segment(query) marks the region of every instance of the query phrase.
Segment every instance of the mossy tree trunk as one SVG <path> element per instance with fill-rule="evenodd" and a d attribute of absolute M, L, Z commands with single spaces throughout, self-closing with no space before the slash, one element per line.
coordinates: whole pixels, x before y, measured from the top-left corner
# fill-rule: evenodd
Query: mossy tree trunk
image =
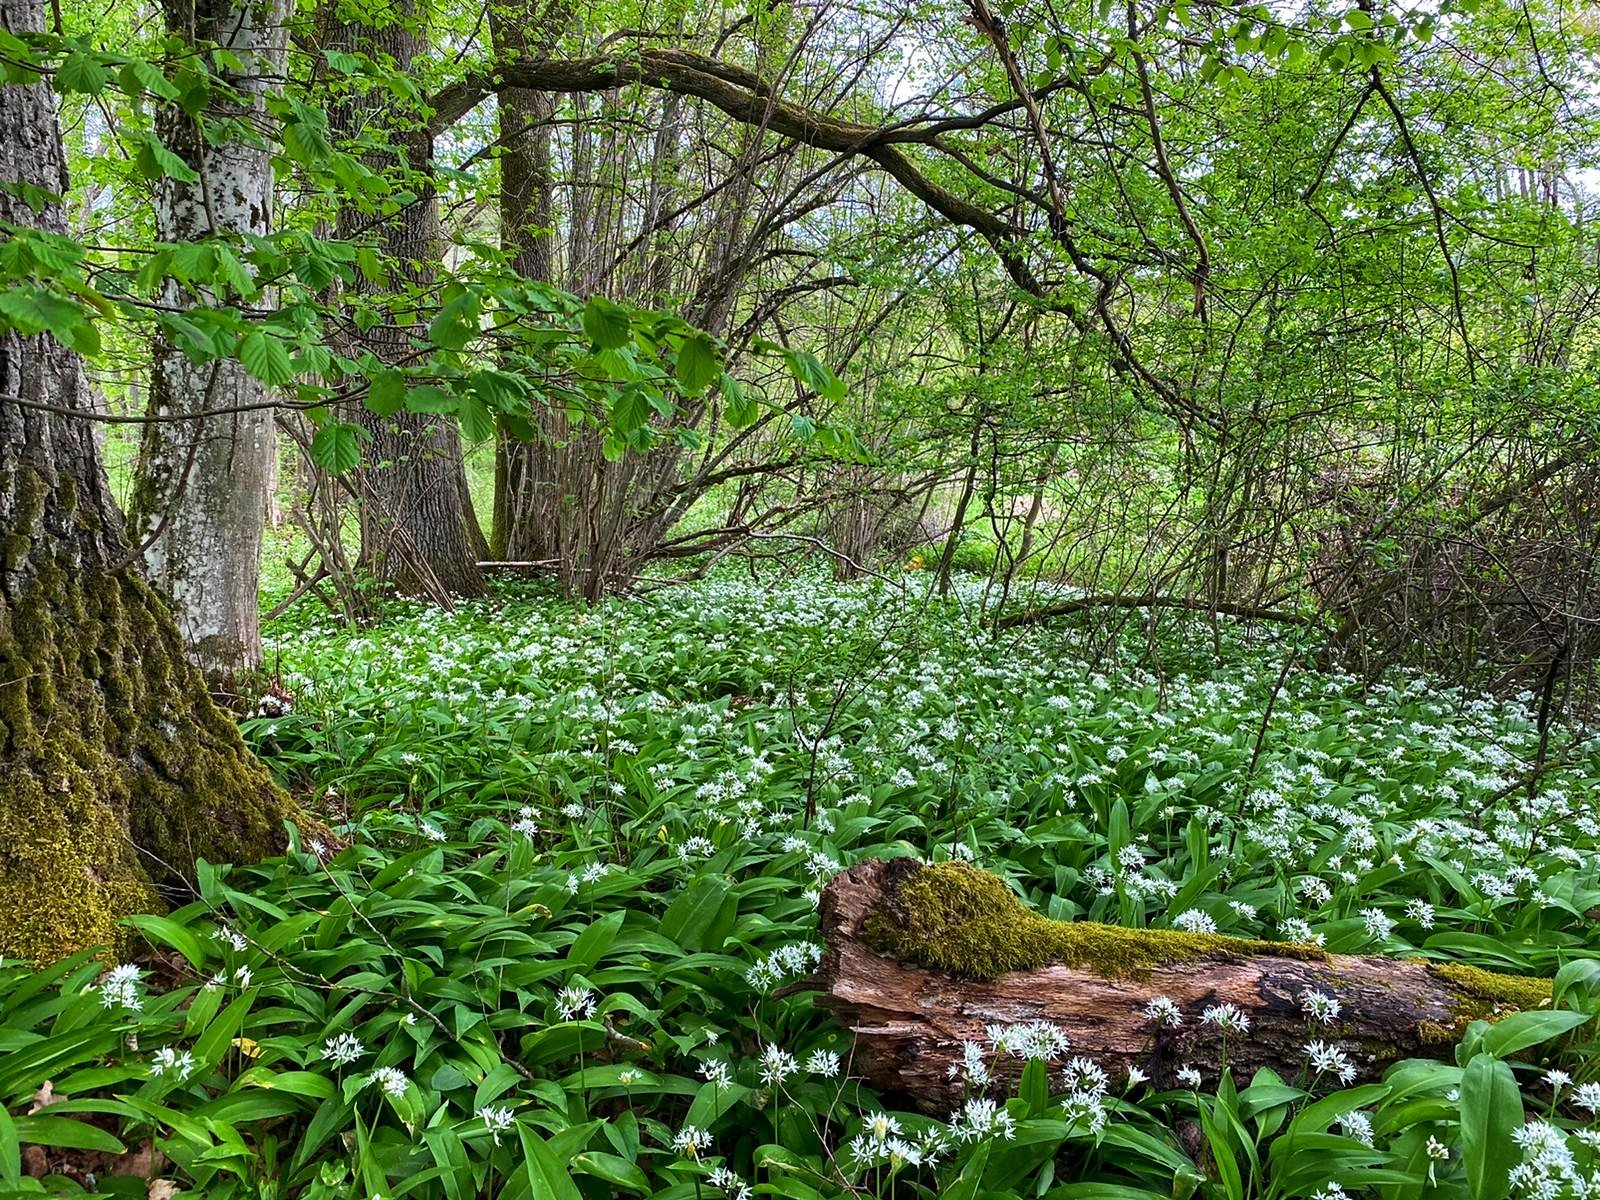
<path fill-rule="evenodd" d="M 277 446 L 274 413 L 265 405 L 266 389 L 233 360 L 195 365 L 163 336 L 154 344 L 149 413 L 161 421 L 145 426 L 129 514 L 130 535 L 143 551 L 149 576 L 171 596 L 176 620 L 193 657 L 215 684 L 227 685 L 239 672 L 260 666 L 259 594 L 260 556 L 271 495 Z M 162 241 L 184 243 L 270 232 L 274 185 L 270 150 L 237 137 L 218 144 L 208 142 L 199 123 L 174 103 L 159 107 L 156 121 L 164 143 L 197 174 L 194 183 L 167 176 L 159 184 L 155 206 L 157 232 Z M 267 92 L 284 74 L 288 9 L 280 0 L 167 0 L 162 6 L 169 31 L 193 44 L 213 43 L 227 50 L 236 64 L 220 69 L 221 81 L 241 97 L 215 116 L 260 122 Z M 164 299 L 181 307 L 186 294 L 174 283 Z"/>
<path fill-rule="evenodd" d="M 953 862 L 926 868 L 912 859 L 861 862 L 830 882 L 822 899 L 822 927 L 828 941 L 820 976 L 820 1003 L 857 1037 L 854 1069 L 880 1090 L 909 1096 L 928 1112 L 946 1112 L 970 1090 L 962 1078 L 963 1040 L 989 1045 L 989 1028 L 1039 1020 L 1058 1026 L 1076 1053 L 1094 1059 L 1119 1082 L 1130 1067 L 1140 1067 L 1156 1086 L 1173 1086 L 1176 1069 L 1188 1064 L 1214 1081 L 1224 1046 L 1236 1079 L 1267 1066 L 1292 1079 L 1301 1073 L 1308 1039 L 1341 1045 L 1360 1078 L 1371 1078 L 1402 1058 L 1447 1054 L 1469 1021 L 1549 1004 L 1550 982 L 1387 958 L 1327 954 L 1316 948 L 1206 935 L 1049 921 L 1025 909 L 1000 878 Z M 1198 1020 L 1206 1006 L 1234 1004 L 1250 1020 L 1249 1032 L 1227 1034 Z M 1327 1025 L 1306 1016 L 1301 1000 L 1311 990 L 1331 996 L 1342 1008 Z M 1157 1029 L 1145 1015 L 1145 1005 L 1163 995 L 1181 1009 L 1181 1025 Z M 1023 1063 L 1003 1055 L 993 1066 L 996 1088 L 1014 1087 Z"/>
<path fill-rule="evenodd" d="M 160 906 L 159 885 L 177 882 L 200 856 L 219 861 L 256 858 L 283 845 L 282 822 L 294 809 L 243 745 L 232 719 L 214 706 L 168 611 L 134 560 L 98 456 L 89 387 L 79 357 L 47 336 L 23 336 L 0 333 L 0 954 L 42 961 L 77 948 L 117 942 L 119 916 Z M 0 87 L 0 177 L 58 194 L 66 192 L 65 160 L 51 91 L 44 82 Z M 0 221 L 65 233 L 67 224 L 59 202 L 36 214 L 16 197 L 0 191 Z M 45 28 L 38 0 L 0 0 L 0 27 L 21 33 Z"/>

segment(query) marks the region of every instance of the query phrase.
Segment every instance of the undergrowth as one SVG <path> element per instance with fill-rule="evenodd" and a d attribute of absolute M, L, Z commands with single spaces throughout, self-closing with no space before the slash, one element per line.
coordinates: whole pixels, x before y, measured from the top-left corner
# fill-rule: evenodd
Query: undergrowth
<path fill-rule="evenodd" d="M 299 610 L 268 631 L 275 687 L 244 727 L 252 745 L 284 782 L 343 818 L 344 848 L 311 843 L 257 867 L 206 866 L 193 902 L 133 923 L 159 952 L 112 972 L 90 952 L 43 971 L 0 965 L 0 1191 L 146 1195 L 151 1177 L 211 1197 L 696 1197 L 883 1195 L 1121 1200 L 1256 1197 L 1585 1195 L 1592 1183 L 1600 1065 L 1580 1026 L 1595 1009 L 1599 828 L 1588 801 L 1600 762 L 1584 731 L 1560 733 L 1543 750 L 1528 703 L 1484 700 L 1399 674 L 1374 687 L 1334 674 L 1283 669 L 1284 648 L 1242 628 L 1226 631 L 1219 662 L 1210 627 L 1165 634 L 1157 662 L 1137 629 L 1109 650 L 1063 625 L 991 637 L 972 621 L 963 592 L 935 602 L 917 582 L 840 587 L 809 577 L 756 583 L 723 579 L 580 610 L 522 588 L 448 612 L 397 603 L 379 628 L 350 632 Z M 1249 1035 L 1240 1012 L 1151 1012 L 1151 1021 L 1203 1022 L 1216 1052 L 1159 1078 L 1113 1078 L 1049 1029 L 1000 1029 L 963 1052 L 964 1104 L 934 1119 L 854 1078 L 850 1043 L 809 999 L 821 888 L 854 860 L 898 855 L 971 862 L 997 874 L 1040 916 L 1422 959 L 1556 980 L 1551 1008 L 1469 1027 L 1451 1062 L 1412 1060 L 1355 1086 L 1324 997 L 1305 996 L 1306 1060 L 1236 1081 L 1225 1065 L 1227 1038 Z M 997 1087 L 1003 1059 L 1027 1059 L 1019 1087 Z"/>

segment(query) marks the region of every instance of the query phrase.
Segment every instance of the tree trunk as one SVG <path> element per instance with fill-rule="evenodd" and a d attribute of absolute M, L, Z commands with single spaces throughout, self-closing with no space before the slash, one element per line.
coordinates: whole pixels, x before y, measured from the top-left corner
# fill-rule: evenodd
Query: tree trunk
<path fill-rule="evenodd" d="M 1370 1078 L 1400 1059 L 1448 1051 L 1469 1021 L 1550 1004 L 1550 982 L 1415 961 L 1327 954 L 1313 947 L 1195 934 L 1049 921 L 1025 909 L 1001 879 L 956 862 L 925 867 L 912 859 L 862 861 L 830 882 L 822 899 L 822 927 L 828 943 L 820 975 L 820 1003 L 856 1035 L 855 1069 L 880 1090 L 908 1095 L 926 1111 L 947 1112 L 968 1091 L 961 1071 L 964 1040 L 990 1048 L 989 1027 L 1044 1021 L 1063 1031 L 1074 1053 L 1092 1058 L 1116 1078 L 1139 1066 L 1156 1086 L 1171 1086 L 1176 1069 L 1187 1064 L 1215 1079 L 1224 1035 L 1198 1018 L 1208 1006 L 1231 1002 L 1249 1018 L 1249 1033 L 1227 1035 L 1226 1058 L 1236 1077 L 1268 1066 L 1291 1078 L 1300 1073 L 1311 1038 L 1341 1045 L 1360 1077 Z M 1300 1004 L 1308 991 L 1320 991 L 1341 1003 L 1340 1016 L 1326 1025 L 1307 1017 Z M 1145 1005 L 1163 995 L 1179 1005 L 1182 1024 L 1158 1029 L 1145 1014 Z M 1014 1086 L 1023 1063 L 1003 1054 L 994 1064 L 995 1086 Z"/>
<path fill-rule="evenodd" d="M 553 222 L 555 218 L 551 133 L 558 97 L 553 93 L 509 88 L 499 97 L 498 108 L 502 148 L 500 158 L 500 242 L 518 273 L 529 280 L 553 282 L 555 275 Z M 546 561 L 555 558 L 558 547 L 551 535 L 549 499 L 555 488 L 554 442 L 564 435 L 565 415 L 546 405 L 535 416 L 536 440 L 522 441 L 501 430 L 497 435 L 491 553 L 501 560 Z M 553 0 L 530 20 L 527 11 L 497 2 L 487 10 L 497 57 L 503 61 L 542 60 L 550 55 L 571 15 L 568 0 Z"/>
<path fill-rule="evenodd" d="M 148 574 L 171 595 L 178 624 L 191 655 L 215 684 L 260 665 L 259 578 L 263 530 L 270 503 L 276 441 L 273 411 L 262 406 L 255 410 L 145 426 L 128 517 L 130 536 L 143 552 Z M 155 203 L 157 235 L 164 242 L 186 243 L 270 232 L 273 195 L 271 156 L 266 148 L 237 139 L 218 145 L 206 142 L 198 123 L 174 103 L 159 108 L 156 121 L 162 141 L 200 176 L 196 183 L 163 178 Z M 191 43 L 212 42 L 229 50 L 239 61 L 220 73 L 220 80 L 249 100 L 214 116 L 260 121 L 265 92 L 285 69 L 287 7 L 279 0 L 262 5 L 231 0 L 200 0 L 199 5 L 168 2 L 164 5 L 168 30 Z M 232 359 L 198 367 L 161 336 L 154 346 L 149 414 L 161 419 L 264 403 L 267 390 Z M 177 285 L 169 285 L 164 302 L 180 307 L 187 298 Z"/>
<path fill-rule="evenodd" d="M 403 412 L 384 418 L 363 410 L 358 418 L 372 437 L 356 484 L 361 505 L 362 563 L 403 593 L 440 598 L 483 595 L 486 586 L 478 562 L 489 551 L 472 507 L 457 424 L 435 415 Z M 343 240 L 369 240 L 374 233 L 397 277 L 392 284 L 426 290 L 433 282 L 442 251 L 437 195 L 431 178 L 432 137 L 416 112 L 391 113 L 384 108 L 385 89 L 372 88 L 329 104 L 330 129 L 346 141 L 366 133 L 386 148 L 367 152 L 365 163 L 377 173 L 405 172 L 404 188 L 416 192 L 416 199 L 379 219 L 349 204 L 340 208 L 336 231 Z M 408 2 L 382 10 L 383 25 L 344 23 L 330 16 L 325 46 L 392 61 L 403 70 L 426 50 L 416 6 Z M 356 336 L 360 345 L 388 363 L 401 364 L 412 359 L 411 340 L 422 332 L 395 319 Z M 358 286 L 365 294 L 380 295 L 389 289 L 364 277 Z"/>
<path fill-rule="evenodd" d="M 296 811 L 244 746 L 230 717 L 215 707 L 166 607 L 138 569 L 96 450 L 89 390 L 80 359 L 46 335 L 24 337 L 7 330 L 0 337 L 0 954 L 43 961 L 83 946 L 118 942 L 117 918 L 160 905 L 156 887 L 187 872 L 198 855 L 217 861 L 252 859 L 282 848 L 282 822 Z M 59 194 L 67 190 L 64 156 L 51 91 L 44 82 L 0 87 L 0 177 Z M 36 214 L 16 197 L 0 190 L 0 221 L 65 234 L 66 220 L 59 202 Z M 18 34 L 43 29 L 43 14 L 35 0 L 0 0 L 0 26 Z"/>

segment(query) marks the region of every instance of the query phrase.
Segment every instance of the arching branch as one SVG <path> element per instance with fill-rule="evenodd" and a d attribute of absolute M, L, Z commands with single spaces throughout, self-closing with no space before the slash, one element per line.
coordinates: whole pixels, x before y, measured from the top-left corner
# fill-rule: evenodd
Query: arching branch
<path fill-rule="evenodd" d="M 684 49 L 637 49 L 581 59 L 510 63 L 471 75 L 430 98 L 432 133 L 439 135 L 489 95 L 508 88 L 554 92 L 588 92 L 639 84 L 701 99 L 733 118 L 819 149 L 867 158 L 916 198 L 953 223 L 974 230 L 992 248 L 1012 281 L 1046 310 L 1063 314 L 1080 330 L 1088 330 L 1092 318 L 1079 306 L 1045 285 L 1030 268 L 1024 247 L 1029 232 L 933 181 L 903 149 L 918 144 L 959 159 L 941 140 L 949 132 L 972 129 L 978 123 L 972 115 L 880 126 L 830 116 L 778 97 L 772 84 L 750 70 Z M 1051 213 L 1050 230 L 1063 243 L 1075 270 L 1097 285 L 1094 315 L 1117 349 L 1120 366 L 1146 385 L 1173 414 L 1185 420 L 1206 420 L 1178 390 L 1139 361 L 1129 335 L 1110 312 L 1107 275 L 1093 266 L 1066 234 L 1063 218 Z M 982 116 L 989 120 L 1031 106 L 1058 85 L 990 107 Z"/>

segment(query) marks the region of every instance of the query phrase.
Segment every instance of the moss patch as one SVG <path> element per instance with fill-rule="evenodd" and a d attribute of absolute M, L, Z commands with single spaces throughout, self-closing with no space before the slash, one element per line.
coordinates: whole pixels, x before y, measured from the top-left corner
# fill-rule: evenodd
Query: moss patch
<path fill-rule="evenodd" d="M 1461 964 L 1433 964 L 1428 968 L 1434 976 L 1451 987 L 1458 997 L 1458 1009 L 1463 1025 L 1475 1019 L 1493 1020 L 1511 1013 L 1549 1007 L 1552 999 L 1552 980 L 1505 975 Z"/>
<path fill-rule="evenodd" d="M 37 474 L 23 465 L 0 483 L 35 520 L 11 536 L 29 541 L 19 569 L 0 584 L 0 955 L 42 962 L 93 944 L 115 948 L 124 938 L 117 921 L 128 913 L 160 909 L 159 885 L 179 885 L 199 855 L 218 862 L 251 861 L 284 848 L 283 822 L 303 816 L 245 747 L 231 718 L 212 704 L 200 672 L 187 661 L 179 634 L 161 600 L 134 568 L 102 565 L 115 551 L 72 495 L 43 488 Z"/>
<path fill-rule="evenodd" d="M 1157 968 L 1202 959 L 1237 959 L 1264 954 L 1320 960 L 1327 956 L 1315 947 L 1165 930 L 1136 930 L 1094 923 L 1053 921 L 1028 910 L 1000 878 L 955 861 L 925 867 L 907 858 L 887 863 L 885 906 L 868 917 L 863 930 L 869 945 L 907 961 L 965 978 L 991 980 L 1003 974 L 1056 964 L 1094 972 L 1105 978 L 1140 978 Z"/>

